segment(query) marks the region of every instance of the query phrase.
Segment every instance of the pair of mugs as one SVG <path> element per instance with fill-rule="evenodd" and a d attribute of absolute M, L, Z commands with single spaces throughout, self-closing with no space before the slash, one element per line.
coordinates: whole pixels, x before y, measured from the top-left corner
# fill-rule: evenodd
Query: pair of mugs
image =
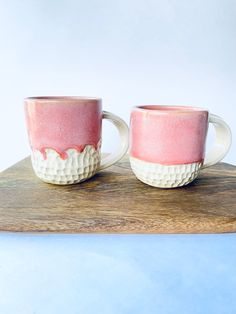
<path fill-rule="evenodd" d="M 64 185 L 78 183 L 91 177 L 97 172 L 110 166 L 120 160 L 127 152 L 129 145 L 129 129 L 125 122 L 116 115 L 102 110 L 101 99 L 81 97 L 31 97 L 25 99 L 25 111 L 29 140 L 32 151 L 31 158 L 34 171 L 39 178 L 48 183 Z M 146 105 L 137 107 L 132 110 L 130 124 L 130 162 L 132 170 L 138 179 L 149 185 L 162 188 L 173 188 L 188 184 L 198 176 L 200 170 L 216 163 L 225 156 L 231 146 L 231 132 L 227 124 L 219 117 L 209 113 L 206 109 L 184 106 L 173 106 Z M 120 137 L 120 146 L 116 152 L 103 159 L 101 155 L 101 137 L 102 119 L 108 119 L 117 127 Z M 205 159 L 205 146 L 209 122 L 214 124 L 216 132 L 216 143 Z"/>

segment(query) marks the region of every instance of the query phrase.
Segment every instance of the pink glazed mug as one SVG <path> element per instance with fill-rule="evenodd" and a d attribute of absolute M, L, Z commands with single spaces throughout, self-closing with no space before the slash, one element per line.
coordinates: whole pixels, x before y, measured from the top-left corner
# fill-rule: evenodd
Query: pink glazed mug
<path fill-rule="evenodd" d="M 117 116 L 111 113 L 102 110 L 101 100 L 96 98 L 74 97 L 30 97 L 25 99 L 25 111 L 29 140 L 32 150 L 31 157 L 33 168 L 37 176 L 45 182 L 62 185 L 78 183 L 91 177 L 97 172 L 114 164 L 124 156 L 128 148 L 128 127 L 124 121 Z M 121 143 L 118 151 L 101 160 L 101 135 L 102 119 L 109 119 L 117 128 L 119 132 Z"/>
<path fill-rule="evenodd" d="M 130 129 L 130 161 L 132 169 L 137 178 L 143 182 L 154 187 L 167 188 L 179 187 L 187 184 L 193 181 L 198 175 L 201 169 L 211 166 L 223 159 L 230 147 L 231 143 L 231 132 L 229 126 L 219 117 L 210 113 L 206 110 L 200 108 L 184 106 L 173 106 L 147 105 L 134 108 L 131 114 Z M 205 146 L 209 122 L 214 124 L 216 135 L 216 143 L 205 159 Z"/>

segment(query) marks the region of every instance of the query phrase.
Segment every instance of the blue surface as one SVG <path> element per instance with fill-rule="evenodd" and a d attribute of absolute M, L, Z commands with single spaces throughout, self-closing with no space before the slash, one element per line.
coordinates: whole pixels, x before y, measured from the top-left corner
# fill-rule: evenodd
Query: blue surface
<path fill-rule="evenodd" d="M 184 313 L 225 313 L 230 314 L 236 313 L 236 235 L 230 234 L 218 235 L 89 235 L 46 235 L 0 234 L 0 314 L 76 314 L 99 313 L 103 314 L 120 313 L 156 313 L 161 314 Z"/>

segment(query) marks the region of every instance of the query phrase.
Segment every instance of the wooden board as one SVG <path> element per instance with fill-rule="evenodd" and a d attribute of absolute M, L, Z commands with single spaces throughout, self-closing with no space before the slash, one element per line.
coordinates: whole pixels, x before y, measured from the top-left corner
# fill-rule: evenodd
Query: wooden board
<path fill-rule="evenodd" d="M 108 169 L 99 173 L 91 179 L 80 184 L 67 186 L 57 186 L 48 184 L 41 181 L 34 175 L 29 158 L 27 158 L 0 174 L 0 231 L 29 232 L 86 233 L 211 233 L 236 232 L 236 167 L 222 163 L 202 171 L 200 177 L 191 184 L 182 188 L 165 190 L 151 187 L 140 182 L 133 176 L 127 157 L 122 161 Z"/>

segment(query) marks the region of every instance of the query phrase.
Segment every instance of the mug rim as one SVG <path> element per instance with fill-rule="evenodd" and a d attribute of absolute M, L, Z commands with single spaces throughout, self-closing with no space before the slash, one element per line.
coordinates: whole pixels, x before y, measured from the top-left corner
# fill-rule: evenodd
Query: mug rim
<path fill-rule="evenodd" d="M 142 105 L 134 106 L 132 111 L 136 111 L 145 113 L 162 114 L 175 114 L 201 112 L 209 112 L 209 110 L 197 106 L 185 105 L 174 105 L 154 104 L 150 104 L 148 105 Z"/>
<path fill-rule="evenodd" d="M 63 96 L 32 96 L 24 98 L 24 101 L 28 101 L 51 102 L 69 101 L 76 101 L 74 102 L 83 101 L 92 101 L 101 102 L 102 99 L 97 97 L 81 96 L 65 96 L 61 95 Z"/>

